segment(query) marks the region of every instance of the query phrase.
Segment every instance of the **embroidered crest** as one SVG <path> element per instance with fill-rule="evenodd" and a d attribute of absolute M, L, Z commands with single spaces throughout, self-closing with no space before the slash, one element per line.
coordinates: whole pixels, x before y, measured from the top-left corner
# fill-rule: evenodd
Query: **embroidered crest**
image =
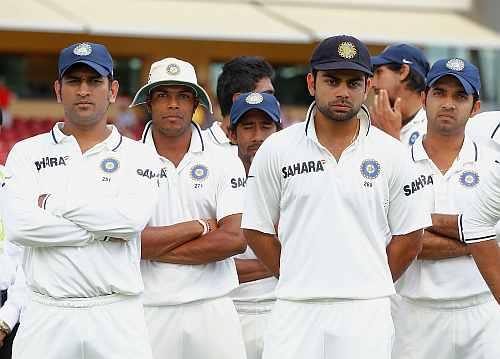
<path fill-rule="evenodd" d="M 245 98 L 245 102 L 248 104 L 258 104 L 262 103 L 264 99 L 262 95 L 259 93 L 251 93 Z"/>
<path fill-rule="evenodd" d="M 338 50 L 338 54 L 342 57 L 347 59 L 351 59 L 355 57 L 357 53 L 357 50 L 354 44 L 350 42 L 346 41 L 344 41 L 339 45 Z"/>
<path fill-rule="evenodd" d="M 205 165 L 199 164 L 197 164 L 191 168 L 191 175 L 192 179 L 199 182 L 203 181 L 208 177 L 208 173 L 209 173 L 208 169 Z"/>
<path fill-rule="evenodd" d="M 113 158 L 106 158 L 101 162 L 100 166 L 103 172 L 108 173 L 108 174 L 113 173 L 118 170 L 119 166 L 119 161 Z"/>
<path fill-rule="evenodd" d="M 178 75 L 180 72 L 180 68 L 177 64 L 173 63 L 171 64 L 169 64 L 166 68 L 167 73 L 171 75 Z"/>
<path fill-rule="evenodd" d="M 413 145 L 420 136 L 420 133 L 417 131 L 416 131 L 412 133 L 409 139 L 409 145 Z"/>
<path fill-rule="evenodd" d="M 465 64 L 463 60 L 456 58 L 452 59 L 451 59 L 446 63 L 446 67 L 451 70 L 456 71 L 463 71 L 465 66 Z"/>
<path fill-rule="evenodd" d="M 373 159 L 367 159 L 361 162 L 360 171 L 363 177 L 367 179 L 372 180 L 378 177 L 381 171 L 381 167 L 379 162 Z"/>
<path fill-rule="evenodd" d="M 479 176 L 476 172 L 472 171 L 464 171 L 460 176 L 459 180 L 462 185 L 469 188 L 475 187 L 479 182 Z"/>
<path fill-rule="evenodd" d="M 73 54 L 77 55 L 78 56 L 87 56 L 91 54 L 92 52 L 92 48 L 90 44 L 88 43 L 79 43 L 73 50 Z"/>

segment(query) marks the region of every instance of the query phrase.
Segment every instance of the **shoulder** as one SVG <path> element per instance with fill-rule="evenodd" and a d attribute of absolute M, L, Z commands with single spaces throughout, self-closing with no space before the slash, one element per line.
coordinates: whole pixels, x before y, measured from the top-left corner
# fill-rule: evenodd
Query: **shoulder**
<path fill-rule="evenodd" d="M 473 117 L 467 122 L 466 129 L 468 135 L 474 138 L 488 137 L 488 138 L 492 137 L 495 130 L 500 130 L 500 111 L 489 111 L 480 113 Z"/>
<path fill-rule="evenodd" d="M 218 167 L 220 170 L 224 171 L 228 169 L 230 170 L 243 168 L 243 164 L 237 154 L 234 153 L 226 148 L 214 143 L 205 143 L 205 148 L 201 155 L 212 166 Z"/>
<path fill-rule="evenodd" d="M 283 148 L 288 150 L 302 140 L 306 138 L 305 130 L 306 126 L 305 122 L 301 122 L 290 126 L 275 133 L 268 137 L 264 142 L 262 146 L 274 148 Z"/>
<path fill-rule="evenodd" d="M 371 124 L 369 131 L 368 137 L 369 137 L 370 144 L 388 155 L 395 154 L 393 151 L 397 151 L 399 153 L 407 154 L 408 152 L 407 146 L 403 145 L 400 141 L 372 125 Z"/>

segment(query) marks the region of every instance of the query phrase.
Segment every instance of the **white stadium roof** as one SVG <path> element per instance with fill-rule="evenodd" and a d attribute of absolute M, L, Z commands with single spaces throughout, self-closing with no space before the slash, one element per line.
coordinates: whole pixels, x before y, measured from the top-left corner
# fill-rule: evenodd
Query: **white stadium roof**
<path fill-rule="evenodd" d="M 460 46 L 474 48 L 500 48 L 500 34 L 474 21 L 464 14 L 473 6 L 471 0 L 442 0 L 438 3 L 433 0 L 312 0 L 308 1 L 292 0 L 241 1 L 141 0 L 34 0 L 2 0 L 3 9 L 0 15 L 0 30 L 82 33 L 87 34 L 132 37 L 224 40 L 262 42 L 312 43 L 334 34 L 344 33 L 354 35 L 370 44 L 384 44 L 404 41 L 421 45 Z"/>

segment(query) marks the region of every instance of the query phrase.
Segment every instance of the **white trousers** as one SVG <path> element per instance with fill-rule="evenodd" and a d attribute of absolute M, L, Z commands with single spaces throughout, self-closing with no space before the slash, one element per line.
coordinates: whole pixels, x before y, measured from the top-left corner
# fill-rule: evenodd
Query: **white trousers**
<path fill-rule="evenodd" d="M 268 329 L 264 342 L 263 359 L 390 359 L 394 333 L 394 329 L 390 311 L 390 298 L 381 298 L 370 300 L 288 301 L 278 300 L 272 311 Z"/>
<path fill-rule="evenodd" d="M 247 359 L 261 359 L 263 350 L 264 338 L 267 329 L 271 311 L 275 301 L 268 301 L 264 302 L 257 302 L 253 303 L 247 302 L 235 302 L 235 304 L 241 324 L 243 337 L 246 351 Z"/>
<path fill-rule="evenodd" d="M 57 300 L 49 297 L 33 294 L 31 300 L 23 314 L 21 323 L 13 344 L 13 359 L 33 359 L 37 358 L 52 359 L 151 359 L 152 355 L 145 325 L 142 303 L 139 297 L 131 297 L 119 295 L 111 295 L 102 297 L 66 300 Z"/>
<path fill-rule="evenodd" d="M 231 299 L 224 297 L 177 305 L 144 308 L 146 321 L 149 332 L 154 359 L 246 359 L 240 323 L 235 307 Z"/>
<path fill-rule="evenodd" d="M 425 301 L 402 298 L 398 310 L 394 314 L 396 337 L 393 353 L 393 359 L 427 359 L 431 358 L 446 359 L 487 359 L 500 358 L 500 307 L 490 293 L 462 300 L 436 301 Z"/>

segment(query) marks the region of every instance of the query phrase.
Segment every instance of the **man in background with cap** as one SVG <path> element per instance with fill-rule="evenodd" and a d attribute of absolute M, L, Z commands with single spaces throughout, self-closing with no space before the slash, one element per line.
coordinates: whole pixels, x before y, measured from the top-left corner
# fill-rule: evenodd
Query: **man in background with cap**
<path fill-rule="evenodd" d="M 461 241 L 443 234 L 433 226 L 424 231 L 423 249 L 417 261 L 412 264 L 397 283 L 398 291 L 403 299 L 394 315 L 396 334 L 393 359 L 413 358 L 418 359 L 427 359 L 433 356 L 442 359 L 500 358 L 500 309 L 481 273 L 495 271 L 488 263 L 493 263 L 500 275 L 500 252 L 494 238 Z M 437 60 L 428 73 L 424 102 L 428 123 L 427 134 L 415 142 L 411 149 L 411 159 L 416 165 L 419 178 L 418 186 L 422 186 L 429 211 L 434 214 L 433 225 L 444 215 L 463 213 L 475 199 L 477 185 L 491 176 L 489 172 L 494 162 L 494 152 L 479 146 L 465 134 L 466 122 L 480 110 L 480 77 L 478 69 L 472 64 L 459 58 Z M 485 277 L 491 284 L 491 278 Z M 500 276 L 496 283 L 500 284 Z"/>
<path fill-rule="evenodd" d="M 400 140 L 404 145 L 411 146 L 416 139 L 424 134 L 426 130 L 426 123 L 425 112 L 422 108 L 421 94 L 425 89 L 425 79 L 429 70 L 429 64 L 424 54 L 419 48 L 404 43 L 387 47 L 382 53 L 371 58 L 374 69 L 374 73 L 372 85 L 375 93 L 373 105 L 371 109 L 372 120 L 376 126 L 392 136 Z"/>
<path fill-rule="evenodd" d="M 247 359 L 262 359 L 263 338 L 272 308 L 276 299 L 274 293 L 277 281 L 273 274 L 255 255 L 249 246 L 244 253 L 235 257 L 235 262 L 240 284 L 231 294 L 240 318 L 247 355 Z M 231 141 L 238 145 L 238 154 L 244 166 L 247 175 L 254 157 L 258 149 L 267 138 L 281 129 L 281 123 L 279 103 L 272 94 L 252 92 L 239 95 L 233 104 L 230 115 L 231 123 L 229 128 Z"/>
<path fill-rule="evenodd" d="M 195 70 L 190 63 L 174 58 L 167 58 L 152 64 L 147 84 L 138 91 L 131 106 L 145 105 L 153 120 L 146 125 L 141 141 L 156 151 L 163 164 L 160 176 L 160 202 L 146 229 L 142 232 L 142 258 L 141 269 L 145 286 L 144 302 L 146 320 L 155 359 L 245 359 L 245 351 L 240 325 L 236 311 L 228 294 L 239 284 L 232 256 L 244 252 L 246 244 L 240 229 L 245 175 L 241 161 L 228 151 L 206 140 L 197 124 L 192 121 L 192 117 L 199 103 L 212 112 L 211 102 L 205 90 L 198 85 Z"/>
<path fill-rule="evenodd" d="M 14 342 L 13 359 L 30 359 L 42 356 L 49 359 L 151 358 L 140 295 L 143 290 L 140 268 L 140 233 L 151 216 L 158 200 L 158 177 L 161 165 L 154 151 L 140 143 L 121 136 L 116 128 L 105 123 L 108 106 L 116 100 L 119 84 L 113 77 L 113 60 L 104 45 L 89 43 L 78 43 L 63 49 L 59 57 L 59 78 L 53 83 L 57 100 L 64 107 L 64 122 L 56 124 L 50 132 L 18 142 L 9 153 L 6 166 L 9 175 L 5 181 L 6 199 L 3 213 L 8 241 L 24 247 L 23 267 L 31 297 Z M 147 171 L 152 176 L 141 175 Z"/>
<path fill-rule="evenodd" d="M 276 291 L 277 297 L 264 345 L 264 358 L 300 359 L 307 358 L 361 358 L 390 359 L 394 330 L 391 317 L 389 297 L 395 293 L 393 284 L 420 251 L 422 229 L 431 223 L 419 200 L 419 191 L 408 195 L 403 191 L 415 178 L 414 167 L 409 163 L 402 144 L 371 125 L 368 110 L 362 105 L 370 85 L 371 67 L 367 46 L 354 37 L 343 35 L 324 39 L 314 50 L 311 60 L 311 71 L 307 76 L 308 90 L 316 98 L 302 123 L 290 127 L 268 138 L 257 152 L 249 172 L 242 227 L 249 244 L 257 256 L 279 279 Z M 278 222 L 279 242 L 274 230 Z"/>
<path fill-rule="evenodd" d="M 217 98 L 223 119 L 222 122 L 215 121 L 211 127 L 205 130 L 208 140 L 226 148 L 230 149 L 237 155 L 237 146 L 233 145 L 229 139 L 230 113 L 233 102 L 238 95 L 245 92 L 274 93 L 274 88 L 272 82 L 274 75 L 274 71 L 271 65 L 262 58 L 254 56 L 239 56 L 224 64 L 222 71 L 217 80 Z"/>

